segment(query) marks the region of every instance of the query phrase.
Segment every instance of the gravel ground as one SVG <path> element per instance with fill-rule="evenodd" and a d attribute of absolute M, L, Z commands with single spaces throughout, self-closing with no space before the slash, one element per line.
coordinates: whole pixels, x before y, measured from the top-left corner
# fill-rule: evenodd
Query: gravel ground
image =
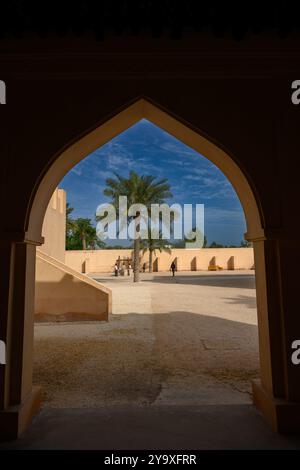
<path fill-rule="evenodd" d="M 133 404 L 142 406 L 251 403 L 250 380 L 258 376 L 259 363 L 258 356 L 257 321 L 253 272 L 235 272 L 216 273 L 181 273 L 172 279 L 169 273 L 143 274 L 140 284 L 134 284 L 128 277 L 114 278 L 109 275 L 99 274 L 96 278 L 113 290 L 113 313 L 108 322 L 87 322 L 35 324 L 35 352 L 34 383 L 43 385 L 45 392 L 44 406 L 57 408 L 72 407 L 95 407 Z"/>

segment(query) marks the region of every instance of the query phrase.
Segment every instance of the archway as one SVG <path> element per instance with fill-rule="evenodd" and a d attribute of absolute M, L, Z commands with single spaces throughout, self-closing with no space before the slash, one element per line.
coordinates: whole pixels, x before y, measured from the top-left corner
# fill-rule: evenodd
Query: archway
<path fill-rule="evenodd" d="M 27 234 L 28 240 L 41 240 L 41 232 L 44 215 L 51 196 L 58 183 L 69 170 L 91 152 L 143 118 L 153 123 L 203 155 L 218 167 L 228 178 L 235 190 L 241 202 L 246 219 L 247 229 L 246 238 L 254 244 L 256 268 L 256 281 L 261 370 L 262 380 L 266 389 L 273 389 L 273 380 L 271 366 L 268 321 L 268 310 L 266 302 L 266 278 L 264 254 L 264 244 L 263 217 L 254 194 L 255 189 L 251 185 L 244 173 L 232 157 L 213 142 L 144 98 L 141 98 L 72 144 L 56 158 L 41 179 L 36 188 L 31 207 L 28 213 Z M 25 275 L 27 298 L 28 306 L 33 305 L 34 292 L 33 288 L 34 274 Z M 30 345 L 32 336 L 32 325 L 27 323 L 27 330 L 28 344 L 26 357 L 27 363 L 32 365 L 32 349 Z M 27 390 L 31 387 L 32 368 L 22 371 L 26 381 Z M 27 254 L 27 261 L 34 265 L 35 255 L 34 246 Z"/>
<path fill-rule="evenodd" d="M 148 120 L 200 153 L 217 166 L 226 176 L 234 188 L 240 200 L 246 217 L 247 230 L 246 239 L 253 240 L 263 236 L 263 216 L 260 211 L 258 203 L 255 198 L 254 191 L 245 175 L 231 156 L 210 140 L 155 105 L 145 98 L 140 98 L 110 119 L 72 144 L 58 156 L 42 178 L 35 193 L 28 219 L 28 238 L 40 238 L 43 220 L 46 209 L 54 190 L 65 174 L 86 156 L 143 118 Z"/>

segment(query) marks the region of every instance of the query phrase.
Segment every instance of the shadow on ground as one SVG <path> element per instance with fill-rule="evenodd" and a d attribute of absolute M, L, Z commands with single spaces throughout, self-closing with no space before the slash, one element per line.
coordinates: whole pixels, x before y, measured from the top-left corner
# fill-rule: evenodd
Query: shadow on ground
<path fill-rule="evenodd" d="M 300 436 L 284 436 L 273 433 L 265 423 L 256 409 L 250 405 L 226 405 L 224 406 L 177 407 L 142 408 L 138 407 L 113 407 L 102 409 L 70 409 L 66 410 L 44 409 L 35 419 L 32 425 L 17 441 L 0 444 L 0 449 L 75 449 L 83 450 L 87 449 L 124 450 L 150 449 L 165 450 L 169 449 L 180 450 L 251 449 L 300 449 Z"/>
<path fill-rule="evenodd" d="M 224 301 L 227 303 L 238 305 L 243 305 L 253 309 L 255 309 L 257 308 L 256 299 L 255 297 L 243 295 L 241 295 L 231 298 L 224 298 Z"/>
<path fill-rule="evenodd" d="M 258 376 L 257 326 L 246 323 L 184 311 L 174 311 L 160 314 L 141 314 L 137 312 L 121 315 L 112 315 L 109 323 L 96 322 L 36 325 L 34 382 L 42 385 L 46 393 L 44 407 L 24 434 L 16 441 L 0 444 L 0 449 L 104 449 L 108 450 L 137 449 L 292 449 L 300 447 L 300 438 L 288 438 L 274 434 L 263 421 L 256 409 L 251 405 L 250 380 Z"/>
<path fill-rule="evenodd" d="M 142 282 L 149 282 L 165 284 L 178 284 L 197 285 L 202 286 L 231 287 L 238 288 L 255 289 L 255 276 L 251 274 L 234 275 L 230 274 L 207 275 L 208 276 L 202 275 L 182 275 L 178 274 L 172 277 L 172 275 L 168 276 L 164 276 L 156 275 L 150 279 L 143 279 L 142 277 Z"/>
<path fill-rule="evenodd" d="M 113 405 L 135 405 L 146 406 L 160 404 L 180 404 L 247 403 L 251 402 L 250 391 L 250 380 L 258 376 L 259 362 L 258 358 L 257 329 L 255 325 L 182 311 L 175 311 L 169 313 L 148 315 L 136 313 L 112 316 L 109 323 L 100 323 L 96 322 L 40 325 L 36 326 L 35 347 L 34 383 L 42 385 L 45 391 L 45 405 L 58 408 L 99 407 Z"/>

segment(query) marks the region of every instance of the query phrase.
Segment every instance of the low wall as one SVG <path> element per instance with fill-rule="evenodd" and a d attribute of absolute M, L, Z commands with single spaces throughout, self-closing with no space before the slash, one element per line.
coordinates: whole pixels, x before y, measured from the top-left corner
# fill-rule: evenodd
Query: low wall
<path fill-rule="evenodd" d="M 215 265 L 222 267 L 224 269 L 254 269 L 254 256 L 252 248 L 203 248 L 201 249 L 173 249 L 171 255 L 165 252 L 159 253 L 153 257 L 154 271 L 168 271 L 173 260 L 175 261 L 178 271 L 189 271 L 206 270 Z M 108 272 L 112 272 L 115 263 L 118 257 L 122 258 L 133 257 L 132 250 L 128 249 L 120 250 L 85 250 L 87 251 L 78 250 L 66 251 L 65 256 L 65 263 L 76 271 L 89 273 Z M 147 253 L 142 256 L 141 263 L 141 267 L 145 263 L 148 270 L 148 264 L 149 254 Z"/>
<path fill-rule="evenodd" d="M 38 250 L 37 249 L 36 264 L 35 311 L 35 321 L 58 321 L 81 320 L 108 320 L 108 316 L 111 311 L 111 291 L 99 283 L 76 271 L 70 267 Z"/>

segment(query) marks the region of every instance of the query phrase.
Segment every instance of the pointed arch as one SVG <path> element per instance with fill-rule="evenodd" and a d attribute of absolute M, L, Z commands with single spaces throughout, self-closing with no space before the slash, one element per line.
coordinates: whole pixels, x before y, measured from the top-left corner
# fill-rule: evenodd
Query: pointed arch
<path fill-rule="evenodd" d="M 66 173 L 88 155 L 142 119 L 146 119 L 170 134 L 205 157 L 218 167 L 228 179 L 234 188 L 243 208 L 246 220 L 247 231 L 245 235 L 248 240 L 259 239 L 263 237 L 262 218 L 254 193 L 247 177 L 232 157 L 224 150 L 209 139 L 180 120 L 142 96 L 102 124 L 73 143 L 60 153 L 42 178 L 35 192 L 29 214 L 27 235 L 29 239 L 36 240 L 41 239 L 41 231 L 46 208 L 55 189 Z"/>

